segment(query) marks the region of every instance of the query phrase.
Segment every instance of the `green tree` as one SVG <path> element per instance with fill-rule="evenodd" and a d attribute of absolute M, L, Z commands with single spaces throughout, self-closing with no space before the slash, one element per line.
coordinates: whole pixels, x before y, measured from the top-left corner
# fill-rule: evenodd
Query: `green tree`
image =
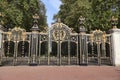
<path fill-rule="evenodd" d="M 54 19 L 61 18 L 61 21 L 66 24 L 70 27 L 74 28 L 75 31 L 79 30 L 77 29 L 78 25 L 78 20 L 80 16 L 81 15 L 85 17 L 87 17 L 90 9 L 91 9 L 91 2 L 90 4 L 88 0 L 61 0 L 62 4 L 60 7 L 60 10 L 57 15 L 54 16 Z"/>
<path fill-rule="evenodd" d="M 93 16 L 89 19 L 92 23 L 92 29 L 96 29 L 107 30 L 111 28 L 112 28 L 110 21 L 112 16 L 114 16 L 118 18 L 119 17 L 118 14 L 119 16 L 118 3 L 117 5 L 118 0 L 91 0 L 92 4 L 92 11 L 90 12 L 92 12 L 91 16 Z"/>
<path fill-rule="evenodd" d="M 112 16 L 118 17 L 120 21 L 120 4 L 119 6 L 120 1 L 118 0 L 61 0 L 62 4 L 60 7 L 60 10 L 57 15 L 54 16 L 54 19 L 61 18 L 61 21 L 66 24 L 70 27 L 74 28 L 77 32 L 78 22 L 79 16 L 81 16 L 81 15 L 85 17 L 86 19 L 85 27 L 86 27 L 89 32 L 92 28 L 92 30 L 97 29 L 105 30 L 105 31 L 113 27 L 111 26 L 110 21 L 110 20 Z M 119 22 L 118 27 L 120 24 Z"/>
<path fill-rule="evenodd" d="M 0 3 L 0 10 L 4 16 L 3 15 L 2 22 L 4 23 L 2 23 L 4 27 L 8 28 L 19 27 L 25 28 L 27 31 L 31 31 L 30 30 L 33 24 L 33 20 L 32 16 L 36 13 L 40 16 L 39 22 L 38 24 L 41 30 L 47 25 L 46 20 L 46 16 L 45 14 L 46 12 L 44 4 L 39 0 L 1 0 Z"/>

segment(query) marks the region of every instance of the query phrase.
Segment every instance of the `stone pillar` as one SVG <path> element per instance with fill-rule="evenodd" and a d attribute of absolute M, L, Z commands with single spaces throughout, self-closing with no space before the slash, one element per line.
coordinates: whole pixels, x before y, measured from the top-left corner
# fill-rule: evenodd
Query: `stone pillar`
<path fill-rule="evenodd" d="M 112 43 L 112 50 L 113 64 L 115 66 L 120 66 L 120 29 L 116 28 L 114 28 L 110 31 L 112 31 L 111 35 L 112 35 L 111 41 Z"/>

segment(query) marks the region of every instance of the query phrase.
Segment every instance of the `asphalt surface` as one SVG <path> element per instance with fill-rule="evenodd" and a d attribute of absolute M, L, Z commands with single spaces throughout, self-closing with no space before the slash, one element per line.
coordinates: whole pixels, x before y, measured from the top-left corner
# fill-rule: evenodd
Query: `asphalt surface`
<path fill-rule="evenodd" d="M 120 80 L 120 67 L 108 66 L 2 66 L 4 67 L 0 67 L 0 80 Z"/>

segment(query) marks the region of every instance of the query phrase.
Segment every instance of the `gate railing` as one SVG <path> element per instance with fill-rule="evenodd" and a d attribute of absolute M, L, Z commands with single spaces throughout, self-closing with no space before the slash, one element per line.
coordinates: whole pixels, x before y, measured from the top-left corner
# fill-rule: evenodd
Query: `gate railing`
<path fill-rule="evenodd" d="M 90 33 L 91 34 L 81 33 L 74 33 L 71 31 L 69 31 L 68 27 L 62 23 L 57 23 L 52 26 L 55 28 L 49 29 L 52 31 L 47 30 L 42 32 L 27 32 L 23 29 L 17 27 L 17 28 L 12 29 L 7 32 L 2 32 L 2 48 L 0 60 L 1 64 L 6 65 L 32 64 L 49 65 L 75 65 L 84 64 L 91 65 L 89 64 L 99 65 L 108 64 L 112 64 L 111 42 L 111 34 L 106 34 L 105 32 L 98 30 L 96 30 Z M 57 25 L 58 28 L 56 28 Z M 65 37 L 64 38 L 64 39 L 61 38 Z"/>
<path fill-rule="evenodd" d="M 2 57 L 1 58 L 1 62 L 9 61 L 7 62 L 11 61 L 13 63 L 11 64 L 15 64 L 17 61 L 17 60 L 21 59 L 21 61 L 23 57 L 29 56 L 30 52 L 30 45 L 29 47 L 30 43 L 30 37 L 28 36 L 30 36 L 28 32 L 27 34 L 25 30 L 18 27 L 16 27 L 14 28 L 13 29 L 8 31 L 9 32 L 3 32 L 2 35 L 2 47 L 1 51 L 2 49 L 1 53 L 2 51 L 1 55 Z"/>
<path fill-rule="evenodd" d="M 112 51 L 111 46 L 111 34 L 106 34 L 106 33 L 99 30 L 96 30 L 94 31 L 90 34 L 86 34 L 87 38 L 87 42 L 86 40 L 87 44 L 86 43 L 87 47 L 86 49 L 88 50 L 86 50 L 88 54 L 88 58 L 86 59 L 88 59 L 87 63 L 89 63 L 93 62 L 99 65 L 104 64 L 112 64 L 112 56 L 111 49 Z"/>

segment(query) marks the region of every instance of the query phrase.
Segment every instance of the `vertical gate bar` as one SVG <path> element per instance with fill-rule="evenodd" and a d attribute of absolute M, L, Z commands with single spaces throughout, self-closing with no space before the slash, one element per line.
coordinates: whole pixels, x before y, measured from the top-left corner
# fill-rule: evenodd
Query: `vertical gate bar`
<path fill-rule="evenodd" d="M 48 65 L 50 65 L 50 37 L 48 32 Z"/>
<path fill-rule="evenodd" d="M 41 33 L 39 36 L 39 42 L 38 40 L 39 44 L 39 64 L 41 64 Z"/>
<path fill-rule="evenodd" d="M 33 38 L 33 43 L 32 47 L 34 44 L 34 47 L 33 52 L 34 50 L 33 55 L 33 63 L 37 62 L 36 61 L 36 39 L 37 41 L 36 37 L 36 33 L 35 36 L 34 34 L 35 38 Z"/>
<path fill-rule="evenodd" d="M 13 66 L 15 64 L 14 57 L 15 59 L 16 53 L 16 42 L 14 40 L 14 50 L 13 61 Z"/>
<path fill-rule="evenodd" d="M 31 34 L 29 34 L 29 48 L 28 59 L 28 64 L 30 64 L 30 63 L 31 55 L 30 57 L 31 49 Z"/>
<path fill-rule="evenodd" d="M 82 50 L 81 54 L 82 64 L 85 65 L 86 65 L 87 58 L 86 60 L 87 56 L 86 49 L 86 35 L 85 34 L 80 36 L 82 37 L 81 41 L 81 45 L 84 47 L 81 47 L 81 52 Z"/>
<path fill-rule="evenodd" d="M 24 57 L 25 51 L 24 53 L 25 41 L 22 41 L 22 57 Z"/>
<path fill-rule="evenodd" d="M 113 65 L 113 61 L 112 58 L 113 60 L 112 54 L 112 50 L 111 39 L 111 34 L 109 37 L 109 46 L 110 50 L 109 48 L 110 52 L 110 61 L 111 65 Z"/>
<path fill-rule="evenodd" d="M 97 48 L 97 54 L 98 66 L 99 64 L 99 44 L 100 43 L 96 42 Z"/>
<path fill-rule="evenodd" d="M 15 51 L 16 47 L 15 45 L 16 45 L 15 41 L 13 41 L 14 43 L 14 50 L 13 61 L 13 66 L 15 63 L 14 59 L 15 55 Z"/>
<path fill-rule="evenodd" d="M 14 66 L 17 62 L 17 56 L 18 44 L 19 41 L 15 40 L 14 43 L 15 47 L 14 45 L 14 57 L 13 55 L 14 58 L 13 60 L 13 64 Z"/>
<path fill-rule="evenodd" d="M 86 46 L 86 52 L 85 50 L 86 56 L 86 62 L 88 65 L 88 35 L 84 35 L 86 36 L 85 44 Z"/>
<path fill-rule="evenodd" d="M 38 53 L 37 55 L 38 51 L 38 42 L 39 44 L 38 40 L 39 34 L 37 32 L 36 41 L 36 57 L 35 55 L 37 64 L 38 62 Z"/>
<path fill-rule="evenodd" d="M 96 42 L 97 48 L 97 54 L 98 66 L 99 64 L 99 46 L 98 42 Z"/>
<path fill-rule="evenodd" d="M 31 44 L 31 48 L 30 59 L 30 65 L 32 63 L 33 59 L 33 55 L 34 51 L 33 47 L 34 46 L 33 44 L 33 31 L 31 34 L 31 40 L 30 38 L 31 43 L 29 44 Z M 32 45 L 33 45 L 33 46 L 32 46 Z"/>
<path fill-rule="evenodd" d="M 36 35 L 34 35 L 35 36 L 35 38 L 33 38 L 33 45 L 32 45 L 33 46 L 33 63 L 35 63 L 36 62 Z M 34 46 L 33 46 L 34 45 Z"/>
<path fill-rule="evenodd" d="M 31 52 L 32 62 L 31 60 L 32 63 L 30 64 L 35 63 L 35 56 L 36 52 L 35 54 L 36 45 L 35 47 L 36 43 L 35 40 L 36 42 L 36 36 L 33 32 L 31 38 L 32 36 L 32 38 L 31 42 L 32 40 L 31 49 L 32 47 Z"/>
<path fill-rule="evenodd" d="M 33 33 L 31 33 L 30 42 L 30 64 L 32 61 L 32 50 L 33 52 L 32 46 L 33 42 L 32 44 L 32 37 Z"/>
<path fill-rule="evenodd" d="M 98 65 L 101 65 L 101 51 L 100 47 L 101 43 L 99 45 L 99 58 L 100 62 L 99 60 L 100 64 Z"/>
<path fill-rule="evenodd" d="M 78 43 L 78 34 L 77 37 L 77 43 L 76 41 L 77 49 L 77 66 L 79 64 L 79 60 L 78 55 L 79 52 L 78 49 L 79 51 L 78 46 L 79 46 Z"/>
<path fill-rule="evenodd" d="M 81 64 L 85 63 L 84 62 L 84 58 L 85 54 L 84 56 L 84 50 L 85 46 L 84 45 L 85 42 L 84 39 L 85 41 L 84 36 L 85 35 L 81 34 Z"/>
<path fill-rule="evenodd" d="M 80 34 L 78 34 L 78 62 L 80 66 L 81 60 L 81 56 L 80 58 L 81 54 L 80 56 L 81 52 L 81 47 L 80 43 L 81 45 L 80 38 Z"/>
<path fill-rule="evenodd" d="M 106 57 L 107 57 L 106 54 L 106 42 L 103 42 L 103 47 L 104 45 L 103 49 L 104 48 L 103 54 L 104 52 L 103 56 Z"/>
<path fill-rule="evenodd" d="M 61 31 L 60 28 L 61 24 L 60 21 L 58 25 L 59 33 L 59 37 L 58 41 L 59 47 L 59 65 L 61 65 L 61 58 L 62 60 L 61 55 L 61 43 L 62 45 L 61 38 L 61 33 L 60 35 Z"/>
<path fill-rule="evenodd" d="M 60 66 L 61 64 L 62 59 L 61 52 L 61 46 L 62 42 L 60 40 L 59 45 L 59 50 L 60 62 Z"/>
<path fill-rule="evenodd" d="M 16 59 L 16 64 L 18 60 L 17 56 L 18 58 L 18 45 L 19 41 L 17 41 L 16 48 L 16 57 L 15 55 Z"/>
<path fill-rule="evenodd" d="M 84 33 L 83 37 L 82 42 L 83 40 L 83 48 L 82 51 L 83 49 L 82 54 L 83 52 L 82 56 L 82 60 L 84 61 L 82 61 L 84 65 L 86 62 L 86 35 Z"/>
<path fill-rule="evenodd" d="M 94 44 L 98 44 L 92 40 L 90 43 L 91 45 L 91 51 L 92 49 L 91 54 L 92 56 L 90 57 L 94 58 L 95 56 L 94 57 L 95 51 L 93 50 L 95 50 L 94 46 L 96 45 Z"/>
<path fill-rule="evenodd" d="M 70 45 L 71 47 L 70 42 L 70 37 L 68 40 L 68 65 L 70 65 Z"/>
<path fill-rule="evenodd" d="M 86 44 L 84 43 L 86 43 L 85 39 L 85 35 L 81 34 L 81 46 L 80 51 L 81 49 L 81 55 L 80 53 L 81 57 L 81 64 L 85 64 L 85 56 Z"/>
<path fill-rule="evenodd" d="M 57 63 L 59 66 L 59 58 L 60 60 L 59 55 L 59 44 L 57 40 Z"/>
<path fill-rule="evenodd" d="M 7 41 L 7 48 L 6 46 L 7 49 L 5 57 L 6 57 L 6 62 L 8 58 L 8 53 L 9 41 Z"/>
<path fill-rule="evenodd" d="M 98 65 L 101 65 L 100 53 L 100 42 L 98 42 L 97 47 L 98 59 Z"/>
<path fill-rule="evenodd" d="M 33 49 L 32 58 L 33 58 L 32 63 L 35 63 L 36 61 L 35 62 L 36 58 L 36 34 L 35 36 L 34 34 L 35 38 L 31 38 L 33 39 L 32 42 L 33 40 L 32 45 L 33 43 L 32 47 L 33 45 Z M 32 37 L 33 37 L 33 36 L 32 35 Z"/>
<path fill-rule="evenodd" d="M 32 32 L 31 39 L 32 37 L 31 42 L 31 63 L 33 63 L 33 56 L 35 52 L 34 51 L 34 45 L 33 41 L 34 43 L 33 34 Z"/>
<path fill-rule="evenodd" d="M 8 41 L 8 50 L 6 56 L 6 61 L 8 59 L 10 52 L 10 42 L 12 41 Z"/>
<path fill-rule="evenodd" d="M 8 41 L 8 45 L 7 48 L 8 46 L 7 50 L 8 50 L 6 54 L 6 60 L 7 60 L 9 56 L 8 56 L 10 52 L 9 53 L 10 49 L 10 41 Z"/>
<path fill-rule="evenodd" d="M 28 41 L 29 45 L 28 57 L 28 65 L 30 62 L 30 41 Z"/>
<path fill-rule="evenodd" d="M 1 44 L 1 48 L 0 57 L 0 67 L 2 65 L 2 61 L 4 50 L 4 33 L 0 33 L 2 34 Z"/>
<path fill-rule="evenodd" d="M 79 40 L 80 45 L 79 43 L 80 46 L 79 49 L 80 47 L 80 51 L 79 55 L 80 59 L 79 58 L 80 61 L 80 65 L 82 62 L 81 63 L 82 59 L 82 48 L 81 50 L 82 46 L 82 41 L 81 43 L 82 39 L 80 38 L 82 38 L 80 34 L 79 37 L 80 35 Z"/>

